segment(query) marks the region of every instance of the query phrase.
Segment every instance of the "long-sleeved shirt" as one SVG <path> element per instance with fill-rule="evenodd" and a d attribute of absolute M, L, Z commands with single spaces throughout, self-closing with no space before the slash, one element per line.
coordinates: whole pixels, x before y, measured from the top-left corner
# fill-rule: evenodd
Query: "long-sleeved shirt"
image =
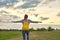
<path fill-rule="evenodd" d="M 24 19 L 19 21 L 14 21 L 14 23 L 22 23 L 23 25 L 22 30 L 29 30 L 29 24 L 32 23 L 38 23 L 38 21 L 33 21 L 28 19 L 26 22 Z M 40 23 L 40 22 L 39 21 L 39 23 Z"/>
<path fill-rule="evenodd" d="M 38 23 L 38 21 L 33 21 L 29 19 L 28 20 L 29 25 L 31 23 Z M 14 22 L 16 23 L 22 23 L 23 24 L 25 20 L 23 19 L 24 20 L 16 21 Z"/>

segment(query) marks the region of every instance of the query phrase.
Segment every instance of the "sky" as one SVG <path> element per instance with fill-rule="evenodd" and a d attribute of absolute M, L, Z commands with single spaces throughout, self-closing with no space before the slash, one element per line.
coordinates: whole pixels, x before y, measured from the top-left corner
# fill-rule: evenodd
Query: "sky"
<path fill-rule="evenodd" d="M 0 0 L 0 22 L 9 22 L 13 20 L 19 20 L 23 19 L 24 15 L 27 14 L 28 14 L 29 18 L 30 19 L 34 21 L 42 21 L 43 24 L 60 24 L 60 0 Z"/>

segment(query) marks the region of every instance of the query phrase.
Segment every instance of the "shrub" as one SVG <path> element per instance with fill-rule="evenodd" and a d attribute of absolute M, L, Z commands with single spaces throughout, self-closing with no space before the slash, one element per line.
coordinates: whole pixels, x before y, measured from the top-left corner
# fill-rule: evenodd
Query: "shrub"
<path fill-rule="evenodd" d="M 0 30 L 1 32 L 1 28 Z"/>
<path fill-rule="evenodd" d="M 42 28 L 39 30 L 44 31 L 46 30 L 46 28 Z"/>
<path fill-rule="evenodd" d="M 48 31 L 53 31 L 54 29 L 53 28 L 49 26 L 48 29 Z"/>
<path fill-rule="evenodd" d="M 30 27 L 30 31 L 33 31 L 35 29 L 31 28 Z"/>
<path fill-rule="evenodd" d="M 38 28 L 37 27 L 37 31 L 40 31 L 42 29 Z"/>

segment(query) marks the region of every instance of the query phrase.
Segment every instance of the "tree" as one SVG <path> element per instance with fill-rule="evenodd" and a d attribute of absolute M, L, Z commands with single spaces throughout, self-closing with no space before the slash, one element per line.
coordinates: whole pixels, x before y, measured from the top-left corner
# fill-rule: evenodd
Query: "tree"
<path fill-rule="evenodd" d="M 35 30 L 32 28 L 30 28 L 30 31 Z"/>
<path fill-rule="evenodd" d="M 54 30 L 50 25 L 48 28 L 48 31 L 50 31 Z"/>
<path fill-rule="evenodd" d="M 47 30 L 44 28 L 39 29 L 42 31 L 43 31 Z"/>
<path fill-rule="evenodd" d="M 37 31 L 40 31 L 42 29 L 38 28 L 37 27 Z"/>

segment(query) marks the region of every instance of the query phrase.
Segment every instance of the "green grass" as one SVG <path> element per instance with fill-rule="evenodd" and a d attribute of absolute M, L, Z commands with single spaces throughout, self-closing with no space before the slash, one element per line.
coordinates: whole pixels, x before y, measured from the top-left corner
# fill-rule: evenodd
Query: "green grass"
<path fill-rule="evenodd" d="M 60 30 L 57 30 L 53 31 L 31 31 L 30 34 L 30 40 L 60 40 Z M 21 32 L 22 31 L 0 31 L 0 40 L 6 40 L 12 38 L 14 38 L 16 36 L 22 37 Z"/>
<path fill-rule="evenodd" d="M 0 40 L 6 40 L 13 37 L 20 35 L 21 37 L 21 32 L 17 31 L 0 31 Z"/>

